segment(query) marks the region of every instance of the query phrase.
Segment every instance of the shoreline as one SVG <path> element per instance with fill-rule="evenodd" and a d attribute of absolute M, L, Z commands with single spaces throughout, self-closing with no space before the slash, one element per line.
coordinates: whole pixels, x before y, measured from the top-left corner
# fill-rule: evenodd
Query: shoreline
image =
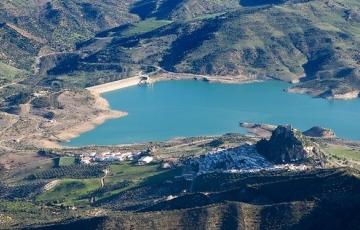
<path fill-rule="evenodd" d="M 65 141 L 68 141 L 79 136 L 83 133 L 91 130 L 95 128 L 96 128 L 96 126 L 100 125 L 106 121 L 112 119 L 120 118 L 128 115 L 128 113 L 126 112 L 114 110 L 111 109 L 109 104 L 106 99 L 102 98 L 100 94 L 93 92 L 90 91 L 94 97 L 94 98 L 96 102 L 95 103 L 99 106 L 98 109 L 102 109 L 101 114 L 96 117 L 92 120 L 89 120 L 88 122 L 72 128 L 70 131 L 68 130 L 57 135 L 58 138 Z"/>
<path fill-rule="evenodd" d="M 120 118 L 128 115 L 128 113 L 124 111 L 119 111 L 111 109 L 109 102 L 101 94 L 138 85 L 141 79 L 139 75 L 134 77 L 128 78 L 102 84 L 86 88 L 85 89 L 93 96 L 96 107 L 93 109 L 98 112 L 95 117 L 90 117 L 85 121 L 83 123 L 72 126 L 52 135 L 52 138 L 41 138 L 39 141 L 39 146 L 47 148 L 68 148 L 63 144 L 85 133 L 94 129 L 108 120 Z M 237 84 L 242 84 L 262 81 L 257 79 L 253 79 L 242 75 L 236 76 L 205 76 L 201 75 L 170 73 L 167 72 L 154 75 L 150 79 L 150 83 L 155 83 L 160 81 L 183 80 L 197 80 L 212 83 Z"/>
<path fill-rule="evenodd" d="M 352 100 L 360 98 L 360 90 L 353 90 L 341 93 L 327 93 L 326 95 L 326 91 L 322 90 L 318 90 L 309 88 L 304 88 L 295 86 L 289 88 L 285 90 L 287 93 L 301 94 L 305 95 L 309 95 L 315 98 L 315 97 L 322 98 L 328 100 Z"/>
<path fill-rule="evenodd" d="M 128 115 L 128 112 L 112 110 L 109 103 L 101 94 L 138 85 L 141 80 L 141 75 L 128 78 L 106 83 L 86 88 L 93 96 L 98 110 L 100 110 L 100 114 L 84 123 L 65 130 L 55 136 L 58 141 L 51 141 L 47 140 L 47 146 L 61 148 L 65 147 L 60 143 L 69 141 L 79 136 L 84 133 L 96 128 L 97 126 L 102 124 L 108 120 L 120 118 Z M 180 80 L 193 80 L 202 81 L 210 83 L 237 84 L 244 84 L 248 83 L 261 82 L 266 80 L 270 80 L 270 78 L 259 79 L 254 76 L 249 77 L 244 75 L 230 76 L 212 76 L 195 74 L 166 72 L 159 72 L 150 77 L 150 84 L 161 81 Z M 303 94 L 305 92 L 296 92 L 290 88 L 286 90 L 289 93 L 299 93 Z"/>
<path fill-rule="evenodd" d="M 75 125 L 70 128 L 65 129 L 59 133 L 53 134 L 54 139 L 44 139 L 40 140 L 41 146 L 48 148 L 68 148 L 62 144 L 68 142 L 84 133 L 85 133 L 94 129 L 108 120 L 120 118 L 128 115 L 128 113 L 122 111 L 112 110 L 107 100 L 101 96 L 102 95 L 95 90 L 88 90 L 94 98 L 94 104 L 96 105 L 94 117 L 87 120 L 80 124 Z"/>
<path fill-rule="evenodd" d="M 68 147 L 61 144 L 67 142 L 79 136 L 84 133 L 94 129 L 108 120 L 120 118 L 128 115 L 128 113 L 123 111 L 119 111 L 111 109 L 110 104 L 101 94 L 138 85 L 141 79 L 140 75 L 134 77 L 128 78 L 106 83 L 86 88 L 94 98 L 97 108 L 95 108 L 101 112 L 97 116 L 81 124 L 72 127 L 54 135 L 54 139 L 43 139 L 40 141 L 42 146 L 48 148 L 66 148 Z M 233 76 L 208 76 L 188 74 L 177 74 L 161 73 L 163 74 L 158 74 L 150 78 L 152 84 L 153 83 L 161 81 L 180 80 L 202 80 L 211 83 L 238 84 L 257 82 L 262 81 L 260 80 L 254 79 L 241 75 L 235 77 Z"/>

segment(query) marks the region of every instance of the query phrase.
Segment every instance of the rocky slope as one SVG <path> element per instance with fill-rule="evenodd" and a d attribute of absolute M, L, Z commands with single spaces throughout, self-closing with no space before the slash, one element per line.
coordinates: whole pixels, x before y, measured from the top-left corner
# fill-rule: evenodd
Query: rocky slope
<path fill-rule="evenodd" d="M 256 144 L 257 151 L 273 163 L 280 163 L 305 162 L 307 161 L 316 162 L 320 164 L 324 164 L 324 155 L 318 145 L 302 134 L 301 131 L 295 129 L 290 126 L 278 126 L 272 133 L 271 139 L 267 140 L 263 139 Z"/>

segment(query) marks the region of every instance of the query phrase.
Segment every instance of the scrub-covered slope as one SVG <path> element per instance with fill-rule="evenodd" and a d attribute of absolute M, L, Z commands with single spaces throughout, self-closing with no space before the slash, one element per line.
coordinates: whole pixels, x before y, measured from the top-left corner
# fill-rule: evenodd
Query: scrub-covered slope
<path fill-rule="evenodd" d="M 139 24 L 123 26 L 101 33 L 93 39 L 78 46 L 79 58 L 78 62 L 73 64 L 71 70 L 90 72 L 96 70 L 116 71 L 127 74 L 142 67 L 153 66 L 160 66 L 169 71 L 219 75 L 244 75 L 261 77 L 265 76 L 283 80 L 296 82 L 304 76 L 305 85 L 311 94 L 322 95 L 342 94 L 360 89 L 359 59 L 358 48 L 360 44 L 360 4 L 354 0 L 349 1 L 335 0 L 321 1 L 288 1 L 270 2 L 275 4 L 260 4 L 268 2 L 264 1 L 255 5 L 234 7 L 226 13 L 208 14 L 202 17 L 196 17 L 189 20 L 175 20 L 170 16 L 155 18 L 146 18 Z M 54 72 L 50 69 L 49 73 L 56 74 L 68 72 L 68 68 L 61 70 L 63 62 L 59 62 Z"/>
<path fill-rule="evenodd" d="M 138 15 L 143 19 L 149 18 L 166 19 L 175 19 L 182 20 L 189 19 L 207 14 L 210 14 L 228 11 L 240 8 L 241 4 L 238 0 L 225 0 L 221 1 L 217 0 L 140 0 L 135 3 L 131 9 L 131 12 Z"/>
<path fill-rule="evenodd" d="M 47 0 L 2 0 L 0 3 L 0 36 L 1 40 L 0 49 L 0 61 L 22 69 L 30 69 L 35 60 L 35 56 L 50 52 L 71 50 L 76 42 L 93 36 L 95 32 L 116 26 L 133 20 L 138 17 L 127 12 L 132 1 L 121 1 L 109 0 L 105 1 L 83 0 L 72 0 L 68 1 L 56 0 L 51 1 Z"/>
<path fill-rule="evenodd" d="M 359 179 L 354 176 L 352 171 L 340 170 L 322 170 L 298 172 L 268 173 L 270 172 L 248 174 L 224 173 L 205 174 L 198 177 L 192 182 L 193 191 L 179 196 L 170 196 L 166 199 L 159 198 L 184 187 L 184 181 L 173 180 L 154 186 L 134 188 L 133 193 L 124 193 L 119 200 L 109 200 L 113 210 L 106 215 L 99 217 L 79 220 L 72 222 L 37 227 L 33 225 L 33 229 L 75 229 L 85 226 L 90 229 L 315 229 L 319 228 L 334 229 L 352 229 L 359 225 L 359 213 L 356 211 L 360 203 L 358 192 L 359 188 Z M 117 205 L 123 205 L 131 200 L 143 200 L 138 204 L 128 208 L 138 209 L 135 213 L 125 209 L 126 212 L 118 211 Z M 152 206 L 142 210 L 138 210 L 143 204 Z M 163 200 L 154 204 L 155 199 Z M 153 200 L 143 199 L 151 196 Z"/>
<path fill-rule="evenodd" d="M 2 38 L 0 60 L 3 64 L 30 71 L 45 78 L 45 83 L 50 83 L 55 77 L 81 87 L 97 84 L 130 76 L 142 69 L 147 69 L 151 66 L 159 66 L 168 71 L 218 75 L 243 75 L 258 78 L 269 77 L 293 82 L 304 81 L 291 91 L 329 97 L 342 98 L 357 97 L 360 89 L 359 57 L 358 50 L 360 43 L 360 3 L 355 0 L 318 0 L 258 0 L 254 1 L 244 0 L 239 1 L 231 0 L 222 1 L 208 0 L 195 1 L 191 0 L 112 1 L 98 2 L 87 0 L 55 1 L 7 1 L 0 2 L 0 34 Z M 96 33 L 95 37 L 86 41 Z"/>

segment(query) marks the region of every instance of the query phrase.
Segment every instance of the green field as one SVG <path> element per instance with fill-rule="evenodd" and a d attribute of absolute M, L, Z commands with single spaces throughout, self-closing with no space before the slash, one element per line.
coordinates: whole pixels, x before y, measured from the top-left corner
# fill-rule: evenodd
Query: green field
<path fill-rule="evenodd" d="M 54 188 L 39 195 L 36 200 L 40 202 L 50 202 L 68 205 L 85 205 L 89 204 L 89 200 L 83 197 L 93 196 L 97 190 L 98 191 L 95 196 L 97 200 L 107 198 L 115 195 L 125 190 L 129 189 L 146 181 L 150 183 L 164 179 L 166 177 L 173 176 L 173 173 L 168 174 L 169 170 L 159 170 L 159 164 L 151 164 L 143 166 L 139 166 L 128 163 L 119 163 L 117 164 L 113 164 L 108 167 L 109 171 L 108 175 L 104 179 L 104 189 L 101 191 L 101 177 L 89 179 L 62 179 Z M 59 163 L 62 164 L 72 164 L 76 161 L 70 157 L 62 157 Z M 121 187 L 116 187 L 117 184 L 127 182 L 125 186 Z"/>
<path fill-rule="evenodd" d="M 89 201 L 85 200 L 82 200 L 81 197 L 97 189 L 101 186 L 99 179 L 63 179 L 52 189 L 42 194 L 37 197 L 37 201 L 41 201 L 63 203 L 68 205 L 79 204 L 85 204 Z"/>
<path fill-rule="evenodd" d="M 71 166 L 76 164 L 76 158 L 74 157 L 61 157 L 59 160 L 59 165 L 60 167 L 65 166 Z"/>
<path fill-rule="evenodd" d="M 178 175 L 180 175 L 182 171 L 181 168 L 166 170 L 160 170 L 158 164 L 153 164 L 142 166 L 137 166 L 127 163 L 125 164 L 115 164 L 110 166 L 110 174 L 106 177 L 105 182 L 105 186 L 113 186 L 120 182 L 130 181 L 130 184 L 124 187 L 111 190 L 101 193 L 97 196 L 97 200 L 108 199 L 126 190 L 133 188 L 137 186 L 141 186 L 147 184 L 152 184 L 152 185 L 166 181 L 167 179 L 171 179 Z"/>
<path fill-rule="evenodd" d="M 116 183 L 120 181 L 132 181 L 136 184 L 143 183 L 156 183 L 160 181 L 165 181 L 166 178 L 174 177 L 176 175 L 180 174 L 180 170 L 165 170 L 159 169 L 159 164 L 151 164 L 143 166 L 137 166 L 126 163 L 124 164 L 115 164 L 110 166 L 110 171 L 109 175 L 105 179 L 105 184 L 111 184 Z"/>
<path fill-rule="evenodd" d="M 59 167 L 68 166 L 72 166 L 76 164 L 76 158 L 74 157 L 61 157 L 53 159 L 53 167 Z"/>
<path fill-rule="evenodd" d="M 157 164 L 152 164 L 143 166 L 139 166 L 133 165 L 129 163 L 122 163 L 120 164 L 114 164 L 110 166 L 110 175 L 106 178 L 106 182 L 107 182 L 111 183 L 112 181 L 127 180 L 140 180 L 148 177 L 158 173 L 159 171 L 159 165 Z"/>
<path fill-rule="evenodd" d="M 334 156 L 348 160 L 360 161 L 360 150 L 356 149 L 352 149 L 347 147 L 337 146 L 332 147 L 326 148 L 326 152 L 333 156 Z"/>
<path fill-rule="evenodd" d="M 10 82 L 13 81 L 18 81 L 24 78 L 26 74 L 26 71 L 21 70 L 6 64 L 0 62 L 0 86 L 1 84 L 1 80 L 5 80 Z"/>

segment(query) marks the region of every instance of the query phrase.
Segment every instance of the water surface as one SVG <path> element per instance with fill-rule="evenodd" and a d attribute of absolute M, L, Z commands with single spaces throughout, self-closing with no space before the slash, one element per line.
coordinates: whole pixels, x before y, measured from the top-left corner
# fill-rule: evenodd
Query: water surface
<path fill-rule="evenodd" d="M 360 140 L 360 100 L 340 101 L 330 101 L 305 95 L 291 94 L 282 91 L 290 85 L 284 82 L 272 81 L 238 85 L 234 84 L 218 84 L 199 81 L 169 81 L 159 82 L 150 87 L 136 86 L 103 94 L 113 109 L 127 111 L 129 115 L 120 119 L 110 120 L 99 126 L 95 129 L 83 134 L 69 142 L 69 146 L 100 145 L 119 144 L 152 141 L 166 140 L 177 137 L 208 135 L 218 135 L 233 132 L 245 133 L 243 129 L 239 127 L 239 122 L 250 122 L 276 124 L 291 124 L 295 127 L 305 130 L 317 125 L 333 129 L 339 137 Z"/>

